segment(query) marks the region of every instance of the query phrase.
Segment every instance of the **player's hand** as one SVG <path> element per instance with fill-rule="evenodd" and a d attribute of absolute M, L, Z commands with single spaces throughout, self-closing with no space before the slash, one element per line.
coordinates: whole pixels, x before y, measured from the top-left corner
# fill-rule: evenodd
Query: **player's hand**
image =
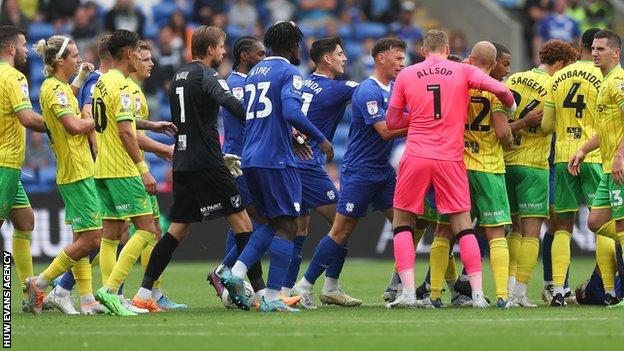
<path fill-rule="evenodd" d="M 95 70 L 95 66 L 92 63 L 88 62 L 82 62 L 79 69 L 79 73 L 83 72 L 90 73 L 94 71 Z"/>
<path fill-rule="evenodd" d="M 541 123 L 543 116 L 543 111 L 542 109 L 538 110 L 534 109 L 529 112 L 523 119 L 526 125 L 526 127 L 530 127 L 539 126 Z"/>
<path fill-rule="evenodd" d="M 157 156 L 165 161 L 169 163 L 172 163 L 173 159 L 174 149 L 174 145 L 169 145 L 166 152 L 158 153 L 156 153 Z"/>
<path fill-rule="evenodd" d="M 583 149 L 579 149 L 571 158 L 571 159 L 568 164 L 568 170 L 570 174 L 574 176 L 578 176 L 580 173 L 580 166 L 584 160 L 586 156 L 585 151 L 584 153 Z"/>
<path fill-rule="evenodd" d="M 326 162 L 328 163 L 332 161 L 334 156 L 334 150 L 332 144 L 326 139 L 323 143 L 319 144 L 320 149 L 325 153 L 326 157 Z"/>
<path fill-rule="evenodd" d="M 177 127 L 172 122 L 164 121 L 157 121 L 151 123 L 151 127 L 150 130 L 157 133 L 161 133 L 170 136 L 174 136 L 178 131 Z"/>
<path fill-rule="evenodd" d="M 299 140 L 296 140 L 293 144 L 293 151 L 301 160 L 306 161 L 310 160 L 312 159 L 314 155 L 312 150 L 308 144 L 304 142 L 300 144 Z M 303 139 L 300 140 L 303 141 Z"/>
<path fill-rule="evenodd" d="M 148 172 L 141 175 L 141 176 L 143 183 L 148 194 L 153 195 L 157 193 L 157 184 L 155 178 L 150 174 L 152 173 Z"/>
<path fill-rule="evenodd" d="M 614 157 L 612 164 L 612 176 L 614 181 L 619 185 L 624 184 L 624 156 L 616 154 Z"/>
<path fill-rule="evenodd" d="M 297 144 L 303 145 L 307 141 L 307 137 L 296 129 L 294 127 L 292 130 L 292 135 L 294 139 L 295 139 Z"/>
<path fill-rule="evenodd" d="M 243 172 L 241 168 L 241 160 L 239 156 L 231 154 L 224 154 L 223 157 L 226 166 L 232 175 L 236 178 L 243 175 Z"/>

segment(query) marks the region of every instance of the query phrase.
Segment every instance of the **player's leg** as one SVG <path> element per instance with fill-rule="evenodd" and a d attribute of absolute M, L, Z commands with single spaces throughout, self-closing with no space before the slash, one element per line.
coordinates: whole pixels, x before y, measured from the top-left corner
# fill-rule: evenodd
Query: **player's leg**
<path fill-rule="evenodd" d="M 509 266 L 508 289 L 508 295 L 511 296 L 516 282 L 517 264 L 517 259 L 522 240 L 522 236 L 520 233 L 521 220 L 519 214 L 518 201 L 516 193 L 516 183 L 521 176 L 516 170 L 517 166 L 506 166 L 505 180 L 507 189 L 507 194 L 510 207 L 510 212 L 512 216 L 512 223 L 511 230 L 506 237 L 509 251 Z"/>
<path fill-rule="evenodd" d="M 12 242 L 12 257 L 16 267 L 20 281 L 20 284 L 24 284 L 26 278 L 33 274 L 33 266 L 30 246 L 34 224 L 34 214 L 28 198 L 21 181 L 19 181 L 19 171 L 16 176 L 13 172 L 9 172 L 4 175 L 17 179 L 17 187 L 12 187 L 16 192 L 3 187 L 3 194 L 6 190 L 6 196 L 14 196 L 6 203 L 12 203 L 6 207 L 10 209 L 9 216 L 13 225 Z M 1 178 L 4 173 L 0 173 Z"/>
<path fill-rule="evenodd" d="M 547 228 L 542 240 L 541 251 L 543 266 L 543 279 L 544 281 L 542 293 L 542 298 L 548 303 L 552 296 L 552 285 L 553 277 L 551 257 L 552 257 L 552 244 L 556 230 L 557 220 L 555 216 L 556 181 L 559 180 L 561 191 L 561 182 L 565 180 L 561 174 L 557 174 L 557 170 L 564 171 L 569 174 L 567 171 L 567 163 L 561 163 L 555 164 L 551 161 L 554 154 L 554 148 L 551 148 L 551 157 L 549 161 L 549 220 L 547 220 Z"/>
<path fill-rule="evenodd" d="M 596 251 L 595 251 L 597 266 L 600 272 L 602 282 L 602 286 L 605 294 L 603 300 L 605 305 L 613 305 L 619 303 L 616 293 L 615 276 L 617 272 L 616 257 L 616 244 L 613 239 L 598 235 L 596 235 Z"/>
<path fill-rule="evenodd" d="M 430 251 L 430 258 L 429 279 L 431 292 L 429 297 L 430 298 L 424 301 L 426 307 L 442 307 L 441 296 L 445 274 L 448 264 L 451 248 L 450 244 L 453 239 L 453 233 L 447 216 L 440 216 L 434 235 L 433 243 L 432 243 Z"/>

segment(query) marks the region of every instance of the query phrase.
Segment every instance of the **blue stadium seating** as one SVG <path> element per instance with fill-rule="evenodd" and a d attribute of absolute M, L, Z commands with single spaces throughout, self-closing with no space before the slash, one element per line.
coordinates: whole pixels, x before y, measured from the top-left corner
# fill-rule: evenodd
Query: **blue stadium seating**
<path fill-rule="evenodd" d="M 387 34 L 388 30 L 387 26 L 381 23 L 369 22 L 365 22 L 363 23 L 359 23 L 354 26 L 354 31 L 355 39 L 360 40 L 367 38 L 373 38 L 377 39 L 383 37 Z"/>
<path fill-rule="evenodd" d="M 47 39 L 55 34 L 55 29 L 53 25 L 48 23 L 38 22 L 34 22 L 29 25 L 28 30 L 28 37 L 29 41 L 35 42 L 41 39 Z"/>
<path fill-rule="evenodd" d="M 153 19 L 155 23 L 160 24 L 163 19 L 168 21 L 172 13 L 179 9 L 175 2 L 162 2 L 157 4 L 153 5 L 152 10 Z"/>

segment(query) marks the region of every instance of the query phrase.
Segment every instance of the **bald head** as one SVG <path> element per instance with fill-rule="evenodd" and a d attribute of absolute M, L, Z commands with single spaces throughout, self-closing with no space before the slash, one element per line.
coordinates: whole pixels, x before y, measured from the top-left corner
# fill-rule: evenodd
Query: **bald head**
<path fill-rule="evenodd" d="M 470 63 L 480 68 L 488 71 L 492 69 L 496 63 L 496 59 L 497 51 L 495 46 L 491 43 L 487 41 L 483 41 L 476 43 L 472 49 L 469 59 Z"/>

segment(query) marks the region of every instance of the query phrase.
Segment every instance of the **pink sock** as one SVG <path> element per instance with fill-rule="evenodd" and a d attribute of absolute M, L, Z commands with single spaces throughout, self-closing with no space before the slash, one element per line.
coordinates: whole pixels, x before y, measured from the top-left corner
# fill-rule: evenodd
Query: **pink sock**
<path fill-rule="evenodd" d="M 412 235 L 410 231 L 402 231 L 394 236 L 394 254 L 396 262 L 396 268 L 399 273 L 403 287 L 408 289 L 414 287 L 414 281 L 413 272 L 415 256 L 414 244 Z"/>
<path fill-rule="evenodd" d="M 460 252 L 460 257 L 468 275 L 472 290 L 476 292 L 482 292 L 482 265 L 480 251 L 477 239 L 474 234 L 463 235 L 459 240 Z"/>

